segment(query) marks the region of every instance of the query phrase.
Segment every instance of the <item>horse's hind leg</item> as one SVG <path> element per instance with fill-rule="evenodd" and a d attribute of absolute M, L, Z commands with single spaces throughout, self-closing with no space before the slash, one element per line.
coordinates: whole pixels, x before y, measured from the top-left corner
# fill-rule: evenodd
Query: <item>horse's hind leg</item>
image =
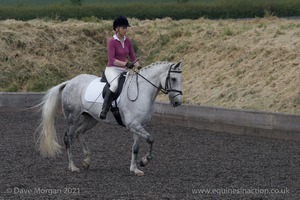
<path fill-rule="evenodd" d="M 81 117 L 80 124 L 76 132 L 76 136 L 77 134 L 85 157 L 85 158 L 83 161 L 83 165 L 84 169 L 89 169 L 90 165 L 90 160 L 91 162 L 90 155 L 90 151 L 86 144 L 84 137 L 84 133 L 88 130 L 94 127 L 98 122 L 97 120 L 96 120 L 88 114 L 87 113 L 83 113 Z"/>
<path fill-rule="evenodd" d="M 79 172 L 79 168 L 76 167 L 73 160 L 73 156 L 71 152 L 71 144 L 72 146 L 74 140 L 74 136 L 78 137 L 79 140 L 84 154 L 86 158 L 83 161 L 83 165 L 85 169 L 88 169 L 90 164 L 90 152 L 88 148 L 84 139 L 84 135 L 83 134 L 88 130 L 95 126 L 98 122 L 98 121 L 93 118 L 88 114 L 84 113 L 80 115 L 78 120 L 76 122 L 78 123 L 72 123 L 72 125 L 70 125 L 68 130 L 65 135 L 64 139 L 67 151 L 69 164 L 69 169 L 73 172 Z M 77 124 L 77 126 L 75 125 L 73 124 Z"/>
<path fill-rule="evenodd" d="M 84 137 L 84 136 L 85 135 L 81 134 L 79 135 L 78 136 L 79 140 L 84 154 L 85 158 L 82 163 L 84 168 L 85 169 L 89 169 L 90 165 L 90 160 L 91 162 L 90 155 L 91 154 L 89 149 L 86 144 Z"/>
<path fill-rule="evenodd" d="M 76 127 L 74 125 L 70 125 L 68 129 L 66 133 L 65 132 L 64 141 L 66 146 L 68 158 L 69 166 L 68 168 L 73 172 L 79 172 L 79 168 L 76 167 L 73 160 L 73 156 L 71 152 L 71 147 L 73 143 L 74 139 L 74 135 Z"/>

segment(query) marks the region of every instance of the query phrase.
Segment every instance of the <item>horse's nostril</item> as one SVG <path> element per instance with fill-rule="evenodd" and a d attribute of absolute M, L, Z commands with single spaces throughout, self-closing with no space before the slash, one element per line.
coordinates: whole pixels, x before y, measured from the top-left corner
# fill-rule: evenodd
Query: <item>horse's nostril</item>
<path fill-rule="evenodd" d="M 178 102 L 174 102 L 173 106 L 174 104 L 174 107 L 180 106 L 180 103 Z"/>

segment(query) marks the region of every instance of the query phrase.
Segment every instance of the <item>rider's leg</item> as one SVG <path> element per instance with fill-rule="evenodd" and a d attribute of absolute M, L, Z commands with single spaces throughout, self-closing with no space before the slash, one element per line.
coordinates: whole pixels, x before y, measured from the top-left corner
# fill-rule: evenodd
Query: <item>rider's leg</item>
<path fill-rule="evenodd" d="M 110 85 L 110 87 L 105 96 L 103 105 L 101 113 L 99 114 L 99 118 L 102 119 L 106 119 L 107 112 L 108 112 L 110 107 L 113 100 L 114 93 L 116 92 L 118 85 L 118 80 L 119 76 L 124 70 L 124 69 L 117 67 L 107 67 L 105 70 L 105 75 L 107 80 Z"/>
<path fill-rule="evenodd" d="M 113 100 L 114 92 L 113 92 L 109 89 L 106 94 L 104 100 L 101 113 L 100 112 L 99 118 L 102 119 L 106 119 L 107 112 L 108 112 L 110 107 Z"/>

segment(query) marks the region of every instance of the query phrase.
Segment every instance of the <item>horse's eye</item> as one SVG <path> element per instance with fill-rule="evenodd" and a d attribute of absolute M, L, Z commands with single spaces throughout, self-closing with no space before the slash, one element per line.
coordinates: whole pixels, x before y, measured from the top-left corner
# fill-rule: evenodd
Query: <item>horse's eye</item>
<path fill-rule="evenodd" d="M 176 78 L 171 78 L 171 79 L 174 83 L 176 80 Z"/>

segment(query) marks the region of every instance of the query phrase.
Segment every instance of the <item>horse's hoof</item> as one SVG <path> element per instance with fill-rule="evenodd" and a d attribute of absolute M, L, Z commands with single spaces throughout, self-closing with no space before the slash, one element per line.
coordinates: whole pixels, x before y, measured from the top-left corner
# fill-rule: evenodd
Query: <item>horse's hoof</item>
<path fill-rule="evenodd" d="M 139 171 L 138 169 L 134 171 L 134 174 L 137 176 L 144 176 L 144 172 L 140 170 Z"/>
<path fill-rule="evenodd" d="M 79 168 L 75 167 L 71 167 L 69 168 L 71 172 L 80 172 Z"/>
<path fill-rule="evenodd" d="M 87 170 L 90 168 L 90 164 L 84 160 L 83 159 L 82 165 L 83 163 L 83 167 L 86 171 Z"/>
<path fill-rule="evenodd" d="M 139 176 L 144 176 L 144 172 L 138 169 L 135 169 L 130 171 L 134 173 L 134 175 Z"/>
<path fill-rule="evenodd" d="M 146 167 L 144 166 L 148 165 L 149 161 L 147 158 L 148 157 L 143 157 L 140 162 L 141 163 L 139 163 L 141 167 Z"/>

